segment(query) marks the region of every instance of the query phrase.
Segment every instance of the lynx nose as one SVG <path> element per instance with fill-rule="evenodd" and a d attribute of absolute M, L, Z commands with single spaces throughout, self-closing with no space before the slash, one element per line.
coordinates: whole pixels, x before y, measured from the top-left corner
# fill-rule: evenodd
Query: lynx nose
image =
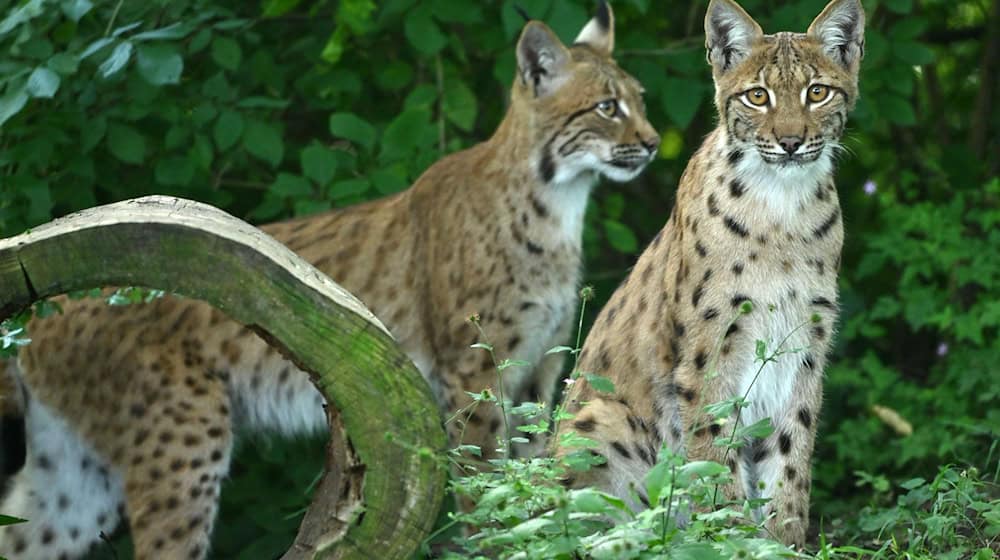
<path fill-rule="evenodd" d="M 792 154 L 802 145 L 803 141 L 802 137 L 794 136 L 787 136 L 779 138 L 778 142 L 780 145 L 788 154 Z"/>

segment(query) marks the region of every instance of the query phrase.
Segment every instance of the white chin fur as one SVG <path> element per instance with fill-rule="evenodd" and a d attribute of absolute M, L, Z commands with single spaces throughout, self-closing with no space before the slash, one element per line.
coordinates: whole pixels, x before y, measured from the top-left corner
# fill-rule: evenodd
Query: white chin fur
<path fill-rule="evenodd" d="M 626 182 L 631 180 L 638 176 L 645 167 L 645 165 L 634 168 L 627 169 L 609 165 L 603 165 L 600 170 L 600 173 L 609 179 L 618 182 Z"/>
<path fill-rule="evenodd" d="M 742 147 L 744 156 L 737 164 L 735 168 L 737 178 L 742 181 L 752 194 L 762 200 L 773 213 L 775 218 L 781 222 L 790 223 L 794 220 L 799 208 L 813 196 L 816 188 L 820 183 L 828 180 L 833 170 L 832 144 L 827 144 L 818 158 L 813 161 L 804 163 L 767 163 L 753 145 Z"/>
<path fill-rule="evenodd" d="M 585 174 L 600 174 L 615 182 L 627 182 L 638 176 L 644 170 L 645 164 L 636 168 L 627 169 L 609 165 L 592 153 L 587 152 L 579 155 L 575 154 L 565 159 L 558 164 L 556 173 L 553 179 L 553 183 L 568 183 Z"/>

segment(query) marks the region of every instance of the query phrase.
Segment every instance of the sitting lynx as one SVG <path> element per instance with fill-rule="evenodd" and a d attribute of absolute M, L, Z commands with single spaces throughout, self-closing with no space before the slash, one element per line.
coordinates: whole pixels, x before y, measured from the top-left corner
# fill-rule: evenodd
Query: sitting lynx
<path fill-rule="evenodd" d="M 803 543 L 808 520 L 811 457 L 822 396 L 821 379 L 837 316 L 837 279 L 843 235 L 840 209 L 833 179 L 833 161 L 848 113 L 858 96 L 857 77 L 863 46 L 864 13 L 859 0 L 833 0 L 805 32 L 768 35 L 732 0 L 711 0 L 706 18 L 708 55 L 713 69 L 720 123 L 691 160 L 681 180 L 675 206 L 668 221 L 598 317 L 582 351 L 579 370 L 609 376 L 616 386 L 614 395 L 601 394 L 582 382 L 572 386 L 568 405 L 576 419 L 560 428 L 595 440 L 606 462 L 569 480 L 572 485 L 598 485 L 628 500 L 633 488 L 642 502 L 647 500 L 642 480 L 664 443 L 688 457 L 727 463 L 738 482 L 725 490 L 730 498 L 771 498 L 764 510 L 768 529 L 787 543 Z M 769 417 L 777 429 L 769 438 L 751 440 L 738 452 L 729 453 L 712 440 L 731 434 L 733 418 L 718 421 L 707 415 L 705 405 L 745 395 L 750 404 L 741 411 L 740 423 L 748 425 Z M 767 353 L 785 352 L 762 368 L 754 353 L 757 340 L 765 341 Z"/>
<path fill-rule="evenodd" d="M 384 322 L 432 386 L 443 408 L 451 411 L 470 403 L 466 391 L 479 392 L 495 381 L 492 363 L 468 348 L 478 337 L 466 318 L 475 311 L 499 351 L 534 364 L 505 377 L 505 391 L 515 399 L 548 400 L 562 361 L 543 353 L 569 336 L 580 274 L 583 217 L 589 194 L 601 174 L 617 182 L 634 179 L 653 158 L 660 140 L 644 116 L 641 86 L 610 59 L 613 44 L 612 11 L 603 5 L 570 47 L 565 47 L 548 27 L 534 20 L 526 25 L 516 47 L 518 68 L 508 113 L 491 140 L 438 161 L 404 193 L 360 206 L 266 226 L 266 230 L 362 299 Z M 0 512 L 29 519 L 28 523 L 0 529 L 0 554 L 19 559 L 77 558 L 127 517 L 138 558 L 203 558 L 207 554 L 221 480 L 228 472 L 234 427 L 294 433 L 325 428 L 319 393 L 302 373 L 251 332 L 204 303 L 169 296 L 144 306 L 110 307 L 100 300 L 59 300 L 65 314 L 29 324 L 33 341 L 9 367 L 23 385 L 28 458 L 0 505 Z M 493 407 L 480 407 L 468 420 L 464 438 L 491 455 L 501 421 Z"/>

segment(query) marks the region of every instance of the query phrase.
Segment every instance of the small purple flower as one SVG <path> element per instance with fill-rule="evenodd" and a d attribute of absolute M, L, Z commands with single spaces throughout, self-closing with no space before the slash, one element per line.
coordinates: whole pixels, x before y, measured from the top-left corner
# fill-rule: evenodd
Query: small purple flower
<path fill-rule="evenodd" d="M 943 342 L 938 345 L 936 352 L 939 357 L 943 357 L 948 354 L 949 350 L 949 344 Z"/>
<path fill-rule="evenodd" d="M 869 179 L 864 183 L 863 188 L 864 193 L 868 196 L 874 195 L 877 191 L 877 184 L 873 180 Z"/>

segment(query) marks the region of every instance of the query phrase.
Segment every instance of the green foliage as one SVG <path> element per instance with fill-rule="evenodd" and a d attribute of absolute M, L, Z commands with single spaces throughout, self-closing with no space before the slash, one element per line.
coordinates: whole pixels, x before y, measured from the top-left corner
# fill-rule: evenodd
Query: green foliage
<path fill-rule="evenodd" d="M 563 435 L 557 444 L 565 448 L 585 448 L 561 458 L 493 459 L 490 470 L 480 470 L 473 464 L 457 462 L 465 474 L 452 482 L 456 495 L 468 497 L 475 505 L 470 511 L 449 514 L 449 521 L 424 543 L 424 555 L 447 558 L 564 559 L 679 558 L 701 560 L 732 558 L 791 558 L 824 560 L 834 558 L 995 559 L 994 549 L 1000 539 L 1000 486 L 982 479 L 976 469 L 941 468 L 933 483 L 917 477 L 901 483 L 895 506 L 890 505 L 890 485 L 884 476 L 858 472 L 858 486 L 871 485 L 877 493 L 869 506 L 831 532 L 821 531 L 817 542 L 807 550 L 793 550 L 768 537 L 762 521 L 755 521 L 751 511 L 767 502 L 757 498 L 738 503 L 720 500 L 719 487 L 733 482 L 729 467 L 710 461 L 688 462 L 665 446 L 658 454 L 657 463 L 641 481 L 649 507 L 636 507 L 640 500 L 634 485 L 627 501 L 592 488 L 567 490 L 562 481 L 603 462 L 603 456 L 588 451 L 595 443 L 571 432 Z M 739 415 L 746 396 L 704 406 L 706 411 L 722 424 L 732 418 L 733 434 L 714 443 L 729 452 L 756 438 L 764 438 L 774 432 L 769 417 L 749 426 L 740 425 Z M 521 431 L 552 435 L 540 404 L 509 409 L 513 415 L 538 420 Z M 787 352 L 779 345 L 769 353 L 764 342 L 758 340 L 756 354 L 762 366 Z M 487 342 L 474 345 L 490 352 L 499 375 L 508 360 L 499 360 Z M 443 545 L 444 536 L 458 524 L 466 529 L 452 538 L 452 546 Z M 575 366 L 571 380 L 595 382 L 588 374 L 579 375 Z M 504 403 L 484 394 L 482 401 L 504 408 Z M 558 408 L 553 415 L 557 421 L 572 418 Z M 507 435 L 499 446 L 506 450 L 516 439 Z M 464 450 L 455 449 L 450 456 L 459 458 Z M 562 346 L 549 352 L 575 351 Z"/>
<path fill-rule="evenodd" d="M 11 235 L 70 211 L 145 194 L 164 193 L 202 200 L 259 223 L 353 204 L 402 190 L 435 160 L 490 136 L 505 111 L 505 96 L 514 75 L 513 45 L 523 22 L 513 9 L 515 2 L 323 0 L 92 2 L 85 0 L 0 0 L 0 203 L 0 235 Z M 888 482 L 931 477 L 943 462 L 987 470 L 990 445 L 1000 432 L 996 378 L 1000 315 L 1000 238 L 997 225 L 1000 118 L 985 59 L 998 34 L 989 32 L 990 0 L 864 0 L 869 21 L 859 103 L 850 121 L 838 178 L 848 237 L 841 269 L 843 311 L 837 349 L 830 357 L 814 474 L 815 524 L 857 512 L 871 497 L 867 487 L 856 488 L 854 471 L 876 473 Z M 616 2 L 618 61 L 645 84 L 649 118 L 662 132 L 661 157 L 635 182 L 598 188 L 587 214 L 584 236 L 587 275 L 602 305 L 668 216 L 685 163 L 716 120 L 700 22 L 705 2 L 621 0 Z M 225 526 L 246 530 L 283 517 L 283 473 L 262 474 L 248 466 L 246 476 L 260 491 L 260 506 L 227 510 Z M 767 31 L 806 28 L 825 0 L 742 1 Z M 588 18 L 590 0 L 540 0 L 523 3 L 531 16 L 548 22 L 568 42 Z M 2 327 L 4 352 L 14 349 L 24 337 L 25 314 Z M 886 421 L 875 410 L 890 410 L 912 427 L 911 434 Z M 319 467 L 319 456 L 291 461 Z M 676 556 L 697 557 L 700 544 Z"/>

